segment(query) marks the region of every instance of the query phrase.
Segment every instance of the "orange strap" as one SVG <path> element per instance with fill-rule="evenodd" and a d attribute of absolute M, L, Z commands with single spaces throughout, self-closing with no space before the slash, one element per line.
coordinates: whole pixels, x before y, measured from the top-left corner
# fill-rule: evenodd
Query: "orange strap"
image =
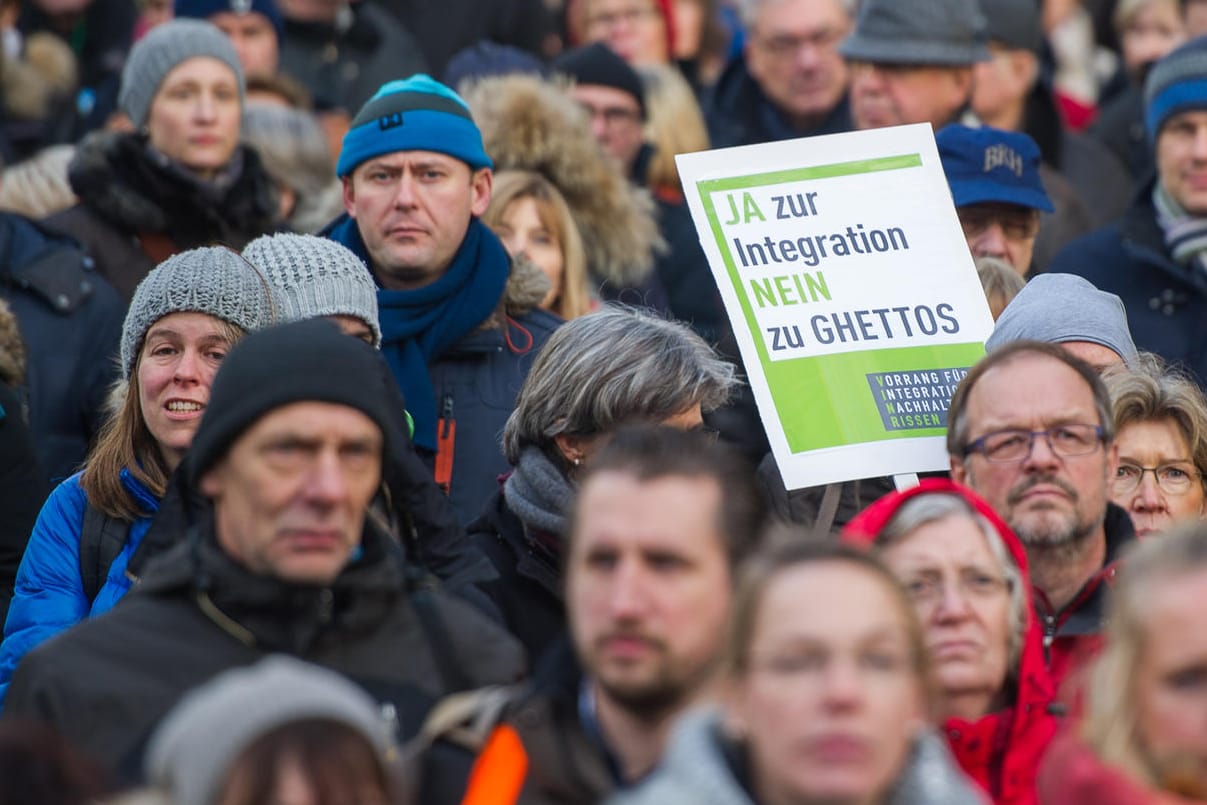
<path fill-rule="evenodd" d="M 495 728 L 473 766 L 462 805 L 514 805 L 517 801 L 524 784 L 528 767 L 528 759 L 520 737 L 513 728 L 505 723 Z"/>
<path fill-rule="evenodd" d="M 437 451 L 434 469 L 434 480 L 446 495 L 450 492 L 453 469 L 455 442 L 456 420 L 440 418 L 437 424 Z"/>

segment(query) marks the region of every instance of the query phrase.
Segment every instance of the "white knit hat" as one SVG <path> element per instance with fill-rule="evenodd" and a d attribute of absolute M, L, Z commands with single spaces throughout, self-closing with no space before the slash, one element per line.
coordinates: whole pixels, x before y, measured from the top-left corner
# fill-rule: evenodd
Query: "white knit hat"
<path fill-rule="evenodd" d="M 337 315 L 347 315 L 364 321 L 372 330 L 375 346 L 380 346 L 382 337 L 378 316 L 377 288 L 369 269 L 353 252 L 337 242 L 319 236 L 294 234 L 261 235 L 245 247 L 242 255 L 264 274 L 277 290 L 280 304 L 282 322 Z"/>

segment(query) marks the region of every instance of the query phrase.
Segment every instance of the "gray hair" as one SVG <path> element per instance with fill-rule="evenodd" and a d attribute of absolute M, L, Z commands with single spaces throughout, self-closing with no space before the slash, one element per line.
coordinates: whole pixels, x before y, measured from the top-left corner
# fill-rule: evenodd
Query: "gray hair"
<path fill-rule="evenodd" d="M 758 15 L 762 8 L 786 1 L 784 0 L 738 0 L 737 5 L 740 18 L 743 25 L 747 30 L 753 29 L 756 24 Z M 832 0 L 853 20 L 857 14 L 859 0 Z"/>
<path fill-rule="evenodd" d="M 723 406 L 737 382 L 734 365 L 724 360 L 684 323 L 661 319 L 649 313 L 610 305 L 561 325 L 545 344 L 529 372 L 502 434 L 503 452 L 514 466 L 525 446 L 534 445 L 555 457 L 554 437 L 561 435 L 589 436 L 606 433 L 625 423 L 660 422 L 698 403 L 705 412 Z"/>
<path fill-rule="evenodd" d="M 317 121 L 310 112 L 271 104 L 252 102 L 247 104 L 243 119 L 242 136 L 244 141 L 256 150 L 273 181 L 292 190 L 296 198 L 295 206 L 286 221 L 295 232 L 314 234 L 343 211 L 341 185 L 336 176 L 327 141 Z"/>
<path fill-rule="evenodd" d="M 921 527 L 953 517 L 963 517 L 972 520 L 982 534 L 1007 583 L 1010 597 L 1010 626 L 1008 651 L 1010 675 L 1017 672 L 1027 622 L 1028 590 L 1024 589 L 1021 571 L 1009 554 L 1002 538 L 992 523 L 961 496 L 946 491 L 915 496 L 902 505 L 877 536 L 875 544 L 880 549 L 902 542 Z"/>

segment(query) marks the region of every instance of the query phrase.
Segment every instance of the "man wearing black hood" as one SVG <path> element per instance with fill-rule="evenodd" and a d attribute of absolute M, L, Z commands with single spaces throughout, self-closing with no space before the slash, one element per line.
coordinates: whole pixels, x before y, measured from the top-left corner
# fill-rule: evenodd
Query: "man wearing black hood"
<path fill-rule="evenodd" d="M 216 378 L 204 419 L 172 483 L 183 506 L 175 515 L 180 544 L 151 563 L 135 595 L 110 616 L 91 621 L 30 653 L 16 670 L 3 716 L 43 719 L 112 769 L 130 768 L 151 729 L 182 694 L 227 668 L 248 664 L 269 653 L 285 653 L 340 671 L 367 689 L 395 719 L 400 737 L 411 737 L 437 698 L 453 691 L 517 680 L 524 668 L 522 649 L 501 630 L 468 606 L 434 592 L 416 590 L 396 542 L 365 514 L 383 480 L 397 483 L 398 462 L 385 460 L 409 447 L 386 365 L 372 348 L 324 321 L 309 320 L 252 334 L 231 351 Z"/>

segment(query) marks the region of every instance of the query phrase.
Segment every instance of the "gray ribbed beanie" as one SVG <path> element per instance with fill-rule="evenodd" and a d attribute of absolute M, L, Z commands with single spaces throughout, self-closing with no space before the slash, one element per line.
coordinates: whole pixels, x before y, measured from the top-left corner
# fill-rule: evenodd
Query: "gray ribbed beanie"
<path fill-rule="evenodd" d="M 272 655 L 251 666 L 231 669 L 185 695 L 156 728 L 146 754 L 146 775 L 149 782 L 171 794 L 173 805 L 211 805 L 240 753 L 268 732 L 296 721 L 311 719 L 329 719 L 348 726 L 364 737 L 385 762 L 393 745 L 392 726 L 382 715 L 379 706 L 365 691 L 339 673 L 283 655 Z"/>
<path fill-rule="evenodd" d="M 275 323 L 277 304 L 275 290 L 256 268 L 236 252 L 226 247 L 212 246 L 185 251 L 167 259 L 148 274 L 136 289 L 123 325 L 121 345 L 121 359 L 124 376 L 128 379 L 146 333 L 157 320 L 174 312 L 200 312 L 222 319 L 249 332 Z"/>
<path fill-rule="evenodd" d="M 1154 143 L 1164 123 L 1172 116 L 1182 111 L 1207 109 L 1207 36 L 1201 36 L 1183 44 L 1168 54 L 1154 65 L 1149 72 L 1144 87 L 1144 103 L 1146 128 L 1150 143 Z"/>
<path fill-rule="evenodd" d="M 243 71 L 236 52 L 228 37 L 212 24 L 206 21 L 194 19 L 177 19 L 157 26 L 135 44 L 130 52 L 123 70 L 118 100 L 119 108 L 127 114 L 137 129 L 145 125 L 153 98 L 166 75 L 181 62 L 194 57 L 212 57 L 228 65 L 236 75 L 241 106 L 244 98 L 245 85 Z"/>
<path fill-rule="evenodd" d="M 1125 308 L 1118 296 L 1101 290 L 1080 276 L 1057 273 L 1044 273 L 1032 278 L 1002 312 L 986 345 L 988 353 L 1016 340 L 1034 340 L 1051 343 L 1082 341 L 1098 344 L 1114 351 L 1131 365 L 1139 356 L 1128 327 Z"/>
<path fill-rule="evenodd" d="M 991 59 L 986 43 L 986 20 L 975 0 L 863 0 L 853 32 L 840 46 L 840 53 L 848 59 L 867 62 L 916 65 L 963 66 Z"/>
<path fill-rule="evenodd" d="M 355 254 L 341 244 L 323 237 L 295 234 L 277 234 L 258 237 L 244 248 L 243 256 L 261 271 L 276 288 L 282 322 L 337 315 L 348 315 L 364 321 L 373 330 L 374 346 L 380 346 L 382 337 L 378 317 L 377 288 L 368 268 Z"/>

